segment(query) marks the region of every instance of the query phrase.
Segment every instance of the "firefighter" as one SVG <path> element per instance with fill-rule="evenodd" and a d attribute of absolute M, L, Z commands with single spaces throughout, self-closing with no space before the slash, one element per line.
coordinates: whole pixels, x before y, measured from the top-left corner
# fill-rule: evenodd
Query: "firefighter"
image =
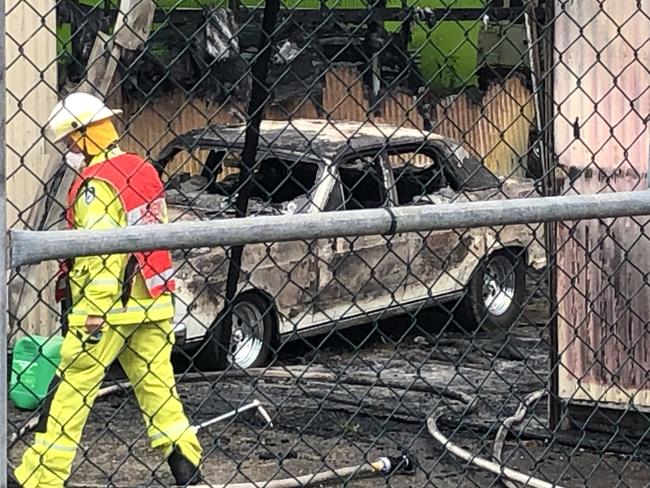
<path fill-rule="evenodd" d="M 171 254 L 166 250 L 120 255 L 78 257 L 72 260 L 67 279 L 72 306 L 67 315 L 68 328 L 61 350 L 61 362 L 43 410 L 33 443 L 27 450 L 15 471 L 13 483 L 24 488 L 62 488 L 70 473 L 85 423 L 107 369 L 117 358 L 131 383 L 143 415 L 151 445 L 165 456 L 178 486 L 196 485 L 201 479 L 199 468 L 202 451 L 195 432 L 191 428 L 177 393 L 170 357 L 174 338 L 172 319 L 174 315 L 172 296 L 174 285 Z M 119 137 L 111 119 L 121 111 L 112 111 L 99 99 L 89 94 L 75 93 L 68 96 L 53 109 L 48 127 L 55 141 L 65 141 L 68 148 L 65 161 L 79 173 L 68 195 L 68 225 L 75 229 L 110 229 L 127 226 L 167 222 L 167 211 L 161 181 L 154 167 L 138 156 L 121 151 L 117 144 Z"/>

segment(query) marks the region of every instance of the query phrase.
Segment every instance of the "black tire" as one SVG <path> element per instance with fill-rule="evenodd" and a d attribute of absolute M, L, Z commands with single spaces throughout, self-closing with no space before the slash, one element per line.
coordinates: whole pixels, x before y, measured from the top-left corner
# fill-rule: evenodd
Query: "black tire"
<path fill-rule="evenodd" d="M 240 326 L 238 322 L 248 316 L 256 323 L 255 327 L 262 332 L 252 339 L 259 339 L 259 349 L 255 348 L 244 358 L 241 354 L 237 366 L 244 369 L 261 367 L 266 365 L 272 346 L 275 326 L 274 311 L 265 298 L 258 293 L 249 292 L 243 294 L 236 299 L 233 307 L 234 313 L 230 347 L 226 348 L 221 345 L 221 327 L 224 321 L 224 312 L 220 313 L 208 331 L 197 360 L 198 368 L 204 370 L 219 370 L 230 365 L 233 359 L 232 352 L 238 353 L 233 348 L 235 341 L 241 343 L 240 348 L 252 346 L 250 341 L 242 340 L 238 333 L 246 327 Z"/>
<path fill-rule="evenodd" d="M 526 279 L 525 262 L 521 250 L 515 249 L 507 249 L 498 251 L 482 259 L 474 271 L 465 291 L 465 294 L 459 306 L 457 317 L 458 324 L 464 331 L 473 332 L 480 328 L 504 332 L 510 329 L 520 319 L 526 288 Z M 508 281 L 493 277 L 492 283 L 502 281 L 496 284 L 507 293 L 493 295 L 491 301 L 486 289 L 491 287 L 486 281 L 486 277 L 496 269 L 508 266 L 509 270 L 504 271 Z M 512 283 L 512 299 L 508 301 L 504 297 L 510 295 L 507 291 Z"/>

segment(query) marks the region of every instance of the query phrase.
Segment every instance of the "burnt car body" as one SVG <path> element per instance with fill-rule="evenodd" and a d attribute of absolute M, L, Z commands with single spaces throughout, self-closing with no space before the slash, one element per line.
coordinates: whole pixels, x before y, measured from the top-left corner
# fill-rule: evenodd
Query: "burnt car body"
<path fill-rule="evenodd" d="M 276 342 L 418 310 L 428 305 L 464 297 L 462 320 L 477 326 L 484 316 L 497 325 L 508 326 L 518 318 L 525 284 L 524 270 L 527 265 L 539 268 L 545 264 L 541 226 L 516 225 L 497 228 L 457 229 L 431 232 L 248 245 L 244 248 L 233 321 L 230 359 L 243 367 L 261 366 Z M 491 173 L 455 141 L 419 130 L 368 123 L 332 122 L 321 120 L 293 120 L 289 122 L 263 121 L 260 131 L 260 144 L 252 178 L 248 215 L 272 215 L 414 205 L 448 205 L 454 202 L 536 196 L 531 180 L 500 179 Z M 242 183 L 237 172 L 224 175 L 228 168 L 236 168 L 244 142 L 244 126 L 197 129 L 173 139 L 154 162 L 167 180 L 167 198 L 171 221 L 234 217 L 233 202 Z M 207 367 L 217 364 L 218 351 L 212 346 L 205 347 L 205 338 L 219 326 L 224 304 L 228 258 L 224 248 L 178 251 L 173 254 L 177 271 L 177 326 L 187 343 L 204 343 L 203 358 Z M 178 158 L 200 164 L 200 177 L 169 169 Z"/>

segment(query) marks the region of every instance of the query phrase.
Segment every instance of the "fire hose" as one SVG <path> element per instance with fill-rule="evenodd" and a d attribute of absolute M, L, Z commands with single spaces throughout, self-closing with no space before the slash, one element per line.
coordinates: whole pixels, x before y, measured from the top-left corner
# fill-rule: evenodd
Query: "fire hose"
<path fill-rule="evenodd" d="M 473 454 L 466 450 L 455 444 L 440 431 L 435 418 L 430 416 L 427 420 L 427 427 L 429 432 L 435 440 L 441 444 L 443 448 L 455 456 L 480 468 L 496 475 L 522 484 L 534 488 L 565 488 L 561 485 L 547 482 L 504 466 L 501 462 L 501 453 L 508 428 L 517 422 L 521 422 L 530 404 L 544 396 L 546 392 L 543 390 L 539 390 L 527 396 L 519 407 L 515 415 L 507 419 L 498 431 L 494 447 L 495 458 L 499 462 L 494 462 Z"/>
<path fill-rule="evenodd" d="M 515 414 L 505 420 L 499 428 L 495 437 L 493 448 L 493 459 L 500 464 L 502 464 L 502 452 L 506 437 L 509 429 L 514 425 L 522 422 L 527 412 L 529 406 L 542 398 L 547 394 L 546 390 L 538 390 L 526 396 L 519 406 Z M 517 488 L 511 481 L 503 480 L 500 482 L 507 488 Z"/>
<path fill-rule="evenodd" d="M 322 471 L 318 473 L 304 475 L 297 477 L 285 479 L 268 481 L 213 485 L 198 485 L 194 488 L 300 488 L 314 486 L 323 483 L 335 481 L 340 481 L 346 478 L 353 478 L 370 477 L 380 475 L 387 476 L 396 472 L 408 474 L 413 473 L 413 465 L 411 460 L 406 455 L 399 458 L 382 457 L 371 463 L 364 464 L 336 469 Z"/>
<path fill-rule="evenodd" d="M 404 455 L 400 457 L 381 457 L 373 462 L 354 466 L 325 470 L 317 473 L 313 473 L 285 479 L 254 482 L 191 485 L 195 488 L 304 488 L 318 485 L 324 483 L 354 478 L 366 478 L 380 475 L 387 476 L 395 473 L 412 474 L 414 470 L 413 462 L 408 456 Z M 70 488 L 106 488 L 104 484 L 69 484 Z"/>

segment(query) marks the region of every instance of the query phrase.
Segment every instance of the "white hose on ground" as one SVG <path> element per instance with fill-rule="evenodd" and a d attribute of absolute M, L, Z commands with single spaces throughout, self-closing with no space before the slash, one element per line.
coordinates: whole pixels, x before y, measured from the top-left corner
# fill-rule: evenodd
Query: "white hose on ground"
<path fill-rule="evenodd" d="M 537 390 L 524 398 L 514 415 L 504 420 L 497 432 L 493 446 L 493 457 L 496 463 L 502 464 L 502 453 L 507 434 L 513 425 L 521 423 L 525 417 L 531 404 L 541 399 L 547 394 L 547 390 Z M 513 483 L 504 479 L 500 479 L 501 483 L 507 488 L 518 488 Z"/>
<path fill-rule="evenodd" d="M 537 479 L 531 476 L 506 467 L 475 455 L 456 445 L 440 432 L 435 419 L 431 417 L 427 420 L 428 430 L 432 437 L 444 447 L 444 449 L 461 459 L 498 476 L 502 476 L 532 488 L 565 488 L 562 486 Z"/>
<path fill-rule="evenodd" d="M 253 482 L 218 484 L 209 484 L 193 485 L 193 488 L 305 488 L 328 482 L 339 481 L 344 478 L 352 477 L 356 478 L 373 476 L 390 472 L 393 467 L 392 464 L 388 458 L 381 458 L 376 461 L 369 464 L 367 463 L 360 465 L 336 469 L 332 469 L 285 479 Z M 105 485 L 95 484 L 69 484 L 69 488 L 105 488 Z"/>
<path fill-rule="evenodd" d="M 213 484 L 199 485 L 193 488 L 300 488 L 314 486 L 318 484 L 334 481 L 339 481 L 344 478 L 376 475 L 381 473 L 385 470 L 385 465 L 383 461 L 379 460 L 370 464 L 366 464 L 332 470 L 328 470 L 316 473 L 299 476 L 299 477 L 276 480 L 255 482 L 213 485 Z"/>

